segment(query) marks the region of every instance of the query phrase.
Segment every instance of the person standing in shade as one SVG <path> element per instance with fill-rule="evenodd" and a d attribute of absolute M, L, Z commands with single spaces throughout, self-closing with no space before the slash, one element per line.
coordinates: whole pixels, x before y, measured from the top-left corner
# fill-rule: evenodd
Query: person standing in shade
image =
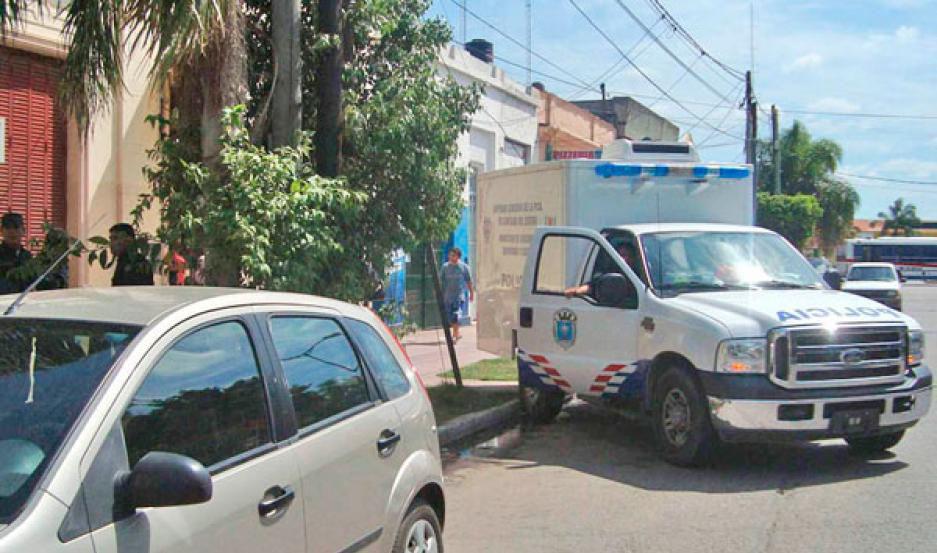
<path fill-rule="evenodd" d="M 443 299 L 451 328 L 454 340 L 458 341 L 461 337 L 459 319 L 462 298 L 465 290 L 468 289 L 470 302 L 474 300 L 474 291 L 468 266 L 461 261 L 462 253 L 458 247 L 453 247 L 448 254 L 448 262 L 442 266 L 441 277 L 443 288 Z"/>
<path fill-rule="evenodd" d="M 31 253 L 23 247 L 23 241 L 25 234 L 25 227 L 22 215 L 14 212 L 10 212 L 3 215 L 0 219 L 0 230 L 2 230 L 2 242 L 0 242 L 0 294 L 19 293 L 26 289 L 30 283 L 11 274 L 14 270 L 21 267 L 32 258 Z"/>
<path fill-rule="evenodd" d="M 135 244 L 136 240 L 135 229 L 128 223 L 117 223 L 109 229 L 110 251 L 115 256 L 114 271 L 112 278 L 112 286 L 123 286 L 154 285 L 152 266 L 146 258 L 145 252 L 139 251 Z"/>

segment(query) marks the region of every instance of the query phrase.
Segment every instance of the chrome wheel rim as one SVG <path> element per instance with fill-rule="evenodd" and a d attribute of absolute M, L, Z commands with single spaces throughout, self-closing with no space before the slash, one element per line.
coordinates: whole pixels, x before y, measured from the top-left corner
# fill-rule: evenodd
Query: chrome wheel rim
<path fill-rule="evenodd" d="M 420 519 L 413 524 L 408 533 L 405 552 L 410 553 L 438 553 L 438 539 L 436 535 L 435 530 L 431 523 L 424 519 Z"/>
<path fill-rule="evenodd" d="M 668 441 L 674 446 L 681 447 L 686 443 L 689 438 L 691 427 L 691 415 L 689 403 L 686 396 L 681 389 L 674 388 L 669 391 L 664 399 L 662 411 L 662 420 L 664 433 Z"/>

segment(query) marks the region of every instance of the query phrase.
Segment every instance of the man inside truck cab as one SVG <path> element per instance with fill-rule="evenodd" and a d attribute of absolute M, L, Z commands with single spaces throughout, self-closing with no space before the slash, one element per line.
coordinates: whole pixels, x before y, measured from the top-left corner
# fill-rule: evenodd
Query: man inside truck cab
<path fill-rule="evenodd" d="M 567 288 L 564 292 L 565 297 L 586 296 L 592 294 L 594 283 L 605 275 L 619 272 L 617 267 L 610 257 L 602 252 L 596 261 L 593 271 L 593 278 L 587 283 Z M 632 239 L 622 236 L 611 236 L 607 238 L 622 258 L 641 280 L 644 281 L 644 275 L 638 255 L 636 246 Z"/>

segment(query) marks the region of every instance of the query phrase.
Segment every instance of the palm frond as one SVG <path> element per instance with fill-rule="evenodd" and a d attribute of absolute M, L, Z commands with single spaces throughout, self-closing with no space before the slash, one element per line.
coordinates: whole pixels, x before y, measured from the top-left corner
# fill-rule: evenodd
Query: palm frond
<path fill-rule="evenodd" d="M 81 126 L 86 126 L 91 117 L 109 103 L 113 96 L 123 85 L 123 46 L 121 34 L 123 26 L 123 0 L 71 0 L 64 9 L 64 34 L 71 38 L 64 66 L 59 93 L 67 113 L 75 117 Z"/>
<path fill-rule="evenodd" d="M 22 22 L 22 18 L 27 8 L 27 0 L 0 0 L 0 35 L 4 35 L 15 27 L 17 24 Z M 39 10 L 43 10 L 45 2 L 33 2 Z"/>

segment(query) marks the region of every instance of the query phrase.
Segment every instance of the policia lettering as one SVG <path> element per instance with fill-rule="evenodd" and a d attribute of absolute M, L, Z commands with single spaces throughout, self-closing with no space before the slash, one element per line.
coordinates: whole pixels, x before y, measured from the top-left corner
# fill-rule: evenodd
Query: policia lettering
<path fill-rule="evenodd" d="M 811 319 L 820 319 L 830 317 L 891 317 L 899 320 L 900 316 L 896 311 L 889 308 L 882 307 L 878 308 L 874 307 L 860 307 L 856 308 L 848 307 L 839 309 L 830 307 L 826 308 L 816 308 L 799 309 L 791 311 L 778 311 L 777 316 L 780 322 L 793 321 L 799 321 Z"/>

